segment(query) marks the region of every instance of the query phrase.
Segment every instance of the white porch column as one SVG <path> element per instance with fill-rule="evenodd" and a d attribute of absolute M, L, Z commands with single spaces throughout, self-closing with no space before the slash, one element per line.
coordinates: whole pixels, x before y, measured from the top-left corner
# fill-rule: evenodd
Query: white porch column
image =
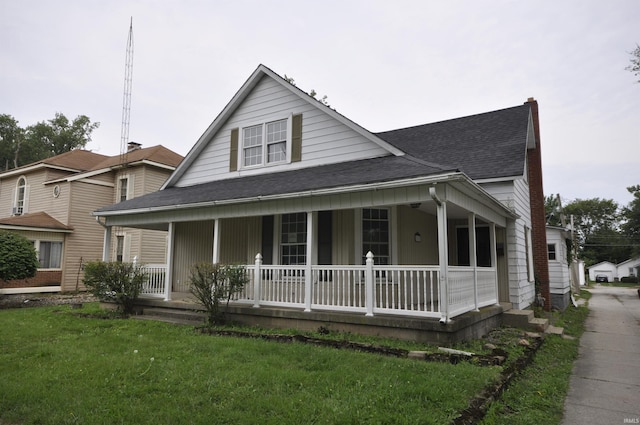
<path fill-rule="evenodd" d="M 491 254 L 491 265 L 495 271 L 495 294 L 496 304 L 499 304 L 499 291 L 497 259 L 496 233 L 496 225 L 492 221 L 489 225 L 489 234 Z"/>
<path fill-rule="evenodd" d="M 366 316 L 373 316 L 374 298 L 375 290 L 373 266 L 374 266 L 374 255 L 370 250 L 366 255 L 365 283 L 365 296 Z"/>
<path fill-rule="evenodd" d="M 220 260 L 220 219 L 214 219 L 213 248 L 212 264 L 218 264 Z"/>
<path fill-rule="evenodd" d="M 305 280 L 305 311 L 310 312 L 311 310 L 313 282 L 312 275 L 312 267 L 314 255 L 313 254 L 313 246 L 315 246 L 314 235 L 314 223 L 317 212 L 307 212 L 307 224 L 306 229 L 307 233 L 306 246 L 306 257 Z"/>
<path fill-rule="evenodd" d="M 440 297 L 441 322 L 445 323 L 449 322 L 449 308 L 448 285 L 448 266 L 449 261 L 448 256 L 448 238 L 447 213 L 446 202 L 442 201 L 437 206 L 438 243 L 440 274 Z"/>
<path fill-rule="evenodd" d="M 478 312 L 478 281 L 477 258 L 476 228 L 476 217 L 475 213 L 471 212 L 468 216 L 469 245 L 469 252 L 470 266 L 473 270 L 473 277 L 474 299 L 474 310 Z"/>
<path fill-rule="evenodd" d="M 261 280 L 262 276 L 261 267 L 263 259 L 262 254 L 258 253 L 255 258 L 254 281 L 254 303 L 253 308 L 260 308 L 261 290 Z"/>
<path fill-rule="evenodd" d="M 166 268 L 164 294 L 164 301 L 171 301 L 172 285 L 172 278 L 174 246 L 174 241 L 175 223 L 170 221 L 168 229 L 167 240 Z"/>
<path fill-rule="evenodd" d="M 111 243 L 112 235 L 112 227 L 110 226 L 105 226 L 104 236 L 103 247 L 102 261 L 107 262 L 110 260 Z"/>

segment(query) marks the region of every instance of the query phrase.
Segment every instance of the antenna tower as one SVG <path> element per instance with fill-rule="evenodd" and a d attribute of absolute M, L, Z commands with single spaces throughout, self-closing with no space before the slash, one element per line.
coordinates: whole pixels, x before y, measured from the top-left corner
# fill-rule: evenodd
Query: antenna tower
<path fill-rule="evenodd" d="M 125 67 L 124 90 L 122 115 L 121 134 L 121 145 L 120 150 L 121 162 L 123 165 L 126 161 L 126 154 L 128 149 L 129 137 L 129 126 L 130 122 L 131 100 L 132 77 L 133 65 L 133 40 L 132 17 L 131 19 L 127 43 Z"/>

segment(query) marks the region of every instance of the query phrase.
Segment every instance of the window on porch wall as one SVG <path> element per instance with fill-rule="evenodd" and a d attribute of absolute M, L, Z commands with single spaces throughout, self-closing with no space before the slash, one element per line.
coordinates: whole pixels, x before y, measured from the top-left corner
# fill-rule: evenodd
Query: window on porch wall
<path fill-rule="evenodd" d="M 389 211 L 386 209 L 380 209 L 366 208 L 362 210 L 362 256 L 363 265 L 366 261 L 366 254 L 370 251 L 375 255 L 375 264 L 386 265 L 390 264 L 390 251 L 389 247 L 390 243 L 389 228 Z"/>
<path fill-rule="evenodd" d="M 302 265 L 306 264 L 306 244 L 307 240 L 306 217 L 306 213 L 294 213 L 290 214 L 283 214 L 281 218 L 281 233 L 280 256 L 282 265 Z"/>

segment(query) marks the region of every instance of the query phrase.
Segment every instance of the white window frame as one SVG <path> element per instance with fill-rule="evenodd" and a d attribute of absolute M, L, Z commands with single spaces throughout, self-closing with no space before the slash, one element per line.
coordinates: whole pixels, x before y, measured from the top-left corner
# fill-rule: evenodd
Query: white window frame
<path fill-rule="evenodd" d="M 394 252 L 395 238 L 394 240 L 395 230 L 393 208 L 387 207 L 370 207 L 359 209 L 359 214 L 355 214 L 358 222 L 356 226 L 359 256 L 361 259 L 363 265 L 365 261 L 367 252 L 364 252 L 364 242 L 363 228 L 364 218 L 363 209 L 387 210 L 387 218 L 388 234 L 387 243 L 388 255 L 382 256 L 374 252 L 374 261 L 379 264 L 378 258 L 383 257 L 387 258 L 388 265 L 395 264 L 396 260 L 394 256 Z"/>
<path fill-rule="evenodd" d="M 48 240 L 33 240 L 35 250 L 36 250 L 38 258 L 38 270 L 61 270 L 62 268 L 64 253 L 64 241 Z M 40 258 L 41 244 L 46 243 L 54 244 L 52 243 L 60 244 L 60 259 L 59 257 L 60 267 L 40 267 Z"/>
<path fill-rule="evenodd" d="M 26 176 L 20 176 L 16 182 L 15 192 L 12 213 L 13 216 L 19 216 L 27 213 L 29 190 L 29 188 Z M 22 180 L 25 184 L 19 184 Z M 20 194 L 22 188 L 22 199 Z"/>
<path fill-rule="evenodd" d="M 263 122 L 251 124 L 240 128 L 239 135 L 239 142 L 238 169 L 252 169 L 273 166 L 290 163 L 291 161 L 292 137 L 292 114 L 285 118 L 279 118 L 267 120 Z M 267 143 L 267 126 L 282 121 L 286 121 L 286 129 L 287 133 L 285 143 L 286 148 L 285 159 L 277 161 L 273 161 L 269 162 L 268 157 L 268 146 L 281 142 Z M 245 146 L 245 131 L 259 126 L 261 130 L 261 148 L 260 163 L 249 165 L 245 165 L 245 150 L 258 146 Z"/>
<path fill-rule="evenodd" d="M 132 199 L 134 197 L 133 194 L 134 187 L 133 182 L 133 176 L 129 174 L 126 174 L 119 176 L 116 190 L 117 200 L 116 198 L 117 203 L 126 200 Z M 123 179 L 127 181 L 126 188 L 126 195 L 124 200 L 122 200 L 122 183 Z"/>
<path fill-rule="evenodd" d="M 558 261 L 560 260 L 558 250 L 558 244 L 554 243 L 547 243 L 547 255 L 548 261 Z M 553 253 L 554 257 L 555 258 L 551 258 L 551 253 Z M 549 249 L 553 246 L 553 250 Z"/>

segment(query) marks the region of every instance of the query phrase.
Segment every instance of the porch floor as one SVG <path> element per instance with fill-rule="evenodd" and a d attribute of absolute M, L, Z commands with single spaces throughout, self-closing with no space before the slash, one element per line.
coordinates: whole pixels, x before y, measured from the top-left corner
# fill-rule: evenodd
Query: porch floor
<path fill-rule="evenodd" d="M 320 327 L 333 331 L 346 332 L 444 345 L 479 338 L 502 324 L 503 307 L 499 305 L 490 306 L 458 316 L 446 324 L 440 323 L 438 319 L 409 317 L 377 314 L 371 317 L 356 313 L 319 311 L 306 312 L 299 309 L 266 307 L 255 308 L 245 304 L 230 304 L 226 316 L 232 321 L 248 326 L 277 329 L 296 329 L 302 331 L 317 331 Z M 172 301 L 166 301 L 156 298 L 139 298 L 137 303 L 143 316 L 160 319 L 162 317 L 189 317 L 196 322 L 204 320 L 203 308 L 190 293 L 172 293 Z"/>

